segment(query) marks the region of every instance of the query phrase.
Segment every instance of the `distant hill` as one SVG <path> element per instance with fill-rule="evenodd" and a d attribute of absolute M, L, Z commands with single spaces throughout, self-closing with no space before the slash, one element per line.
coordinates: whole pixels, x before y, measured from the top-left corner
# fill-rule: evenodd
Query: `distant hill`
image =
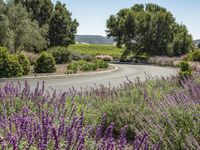
<path fill-rule="evenodd" d="M 113 44 L 114 42 L 112 38 L 108 39 L 109 38 L 99 35 L 77 35 L 76 38 L 76 42 L 82 43 L 95 44 Z"/>
<path fill-rule="evenodd" d="M 200 44 L 200 39 L 196 40 L 193 41 L 195 45 L 196 45 Z"/>

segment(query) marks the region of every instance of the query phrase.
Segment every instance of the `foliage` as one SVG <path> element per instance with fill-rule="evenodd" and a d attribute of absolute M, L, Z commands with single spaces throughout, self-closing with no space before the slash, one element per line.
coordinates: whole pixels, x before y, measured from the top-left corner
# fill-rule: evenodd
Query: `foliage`
<path fill-rule="evenodd" d="M 68 74 L 75 73 L 78 71 L 94 71 L 98 69 L 99 68 L 108 68 L 108 63 L 102 60 L 97 60 L 90 62 L 84 60 L 80 60 L 77 62 L 73 62 L 69 64 L 68 64 L 67 68 L 67 72 Z"/>
<path fill-rule="evenodd" d="M 0 38 L 1 36 L 0 41 L 0 46 L 11 48 L 13 44 L 12 40 L 13 34 L 14 33 L 10 30 L 9 25 L 9 21 L 7 17 L 3 14 L 0 13 Z"/>
<path fill-rule="evenodd" d="M 21 3 L 26 7 L 27 11 L 31 14 L 31 18 L 37 21 L 38 22 L 40 27 L 44 25 L 49 23 L 49 20 L 51 15 L 53 11 L 53 2 L 52 4 L 51 0 L 23 0 Z"/>
<path fill-rule="evenodd" d="M 76 73 L 78 70 L 78 64 L 74 62 L 75 63 L 72 63 L 68 64 L 67 69 L 67 74 Z"/>
<path fill-rule="evenodd" d="M 192 52 L 191 55 L 191 60 L 194 61 L 200 62 L 200 50 L 196 50 Z"/>
<path fill-rule="evenodd" d="M 82 55 L 78 52 L 72 51 L 70 49 L 71 55 L 70 56 L 71 60 L 78 61 L 82 59 Z"/>
<path fill-rule="evenodd" d="M 80 114 L 71 100 L 73 96 L 66 92 L 62 92 L 58 94 L 49 95 L 45 91 L 44 85 L 37 84 L 36 88 L 32 91 L 27 81 L 24 86 L 20 84 L 16 85 L 9 83 L 0 88 L 1 101 L 4 107 L 0 107 L 1 127 L 0 131 L 1 137 L 0 149 L 15 149 L 19 148 L 34 149 L 80 149 L 97 149 L 101 150 L 108 149 L 106 150 L 119 149 L 139 149 L 142 147 L 146 147 L 160 149 L 160 144 L 153 144 L 149 141 L 150 139 L 148 133 L 140 134 L 134 137 L 134 142 L 128 143 L 128 142 L 125 136 L 127 131 L 127 125 L 120 130 L 120 135 L 116 140 L 113 135 L 113 131 L 115 127 L 115 123 L 110 123 L 108 127 L 105 126 L 106 115 L 103 115 L 102 120 L 94 130 L 91 123 L 88 127 L 85 123 L 85 114 L 82 110 Z M 72 93 L 76 95 L 78 93 Z"/>
<path fill-rule="evenodd" d="M 31 65 L 34 65 L 38 57 L 38 54 L 31 52 L 23 51 L 23 52 L 28 59 Z"/>
<path fill-rule="evenodd" d="M 4 1 L 0 2 L 0 46 L 6 47 L 11 51 L 16 53 L 16 54 L 22 51 L 37 52 L 44 50 L 49 46 L 63 46 L 68 45 L 74 42 L 74 35 L 76 31 L 78 24 L 76 20 L 72 20 L 70 12 L 59 2 L 56 4 L 55 9 L 51 0 L 10 0 L 8 1 Z M 54 39 L 55 43 L 53 44 Z"/>
<path fill-rule="evenodd" d="M 50 52 L 53 56 L 57 64 L 63 64 L 69 62 L 70 58 L 70 53 L 67 49 L 66 47 L 53 47 L 49 49 L 48 52 Z"/>
<path fill-rule="evenodd" d="M 6 45 L 8 48 L 16 53 L 23 50 L 35 51 L 39 51 L 42 49 L 46 48 L 47 42 L 45 38 L 43 37 L 42 33 L 42 29 L 39 28 L 36 22 L 31 21 L 26 10 L 20 3 L 16 4 L 12 2 L 6 4 L 7 11 L 6 11 L 0 16 L 4 16 L 2 22 L 3 20 L 3 26 L 5 30 L 2 34 L 4 34 L 3 37 L 6 38 L 4 45 Z M 3 45 L 1 42 L 0 44 Z"/>
<path fill-rule="evenodd" d="M 1 101 L 4 107 L 0 107 L 0 114 L 2 122 L 0 131 L 1 137 L 1 141 L 0 148 L 6 147 L 11 149 L 16 146 L 21 147 L 30 147 L 30 149 L 39 149 L 40 145 L 44 145 L 43 149 L 64 149 L 66 148 L 77 149 L 80 145 L 86 149 L 92 148 L 101 150 L 106 149 L 110 150 L 113 148 L 118 149 L 119 145 L 123 149 L 138 149 L 138 142 L 142 145 L 139 149 L 143 149 L 143 146 L 151 148 L 156 146 L 151 143 L 158 143 L 157 149 L 198 149 L 200 144 L 199 137 L 200 128 L 199 119 L 200 104 L 199 101 L 200 97 L 199 92 L 199 79 L 193 80 L 186 80 L 182 82 L 180 87 L 177 78 L 154 80 L 143 83 L 139 81 L 136 83 L 129 81 L 122 84 L 117 88 L 100 86 L 98 87 L 92 87 L 79 92 L 75 89 L 70 89 L 69 91 L 49 94 L 49 92 L 45 92 L 45 86 L 38 83 L 33 93 L 31 88 L 26 81 L 25 85 L 9 83 L 0 88 Z M 47 139 L 45 141 L 40 139 Z"/>
<path fill-rule="evenodd" d="M 46 52 L 42 52 L 37 60 L 36 59 L 35 67 L 34 69 L 36 73 L 52 73 L 56 71 L 55 63 L 55 59 L 53 58 L 52 54 Z"/>
<path fill-rule="evenodd" d="M 185 61 L 181 61 L 179 65 L 180 69 L 180 70 L 179 74 L 181 78 L 187 77 L 186 78 L 192 75 L 192 70 L 190 69 L 190 65 L 186 62 Z"/>
<path fill-rule="evenodd" d="M 68 49 L 72 52 L 77 52 L 82 54 L 86 54 L 94 56 L 101 55 L 109 55 L 113 57 L 115 59 L 117 59 L 122 55 L 123 51 L 121 48 L 117 48 L 116 46 L 112 45 L 103 45 L 87 44 L 76 44 L 74 45 L 70 45 Z"/>
<path fill-rule="evenodd" d="M 188 33 L 188 31 L 186 27 L 175 22 L 175 19 L 171 13 L 164 8 L 159 6 L 155 4 L 145 4 L 145 6 L 142 4 L 136 4 L 132 7 L 127 9 L 123 9 L 119 11 L 116 15 L 111 15 L 107 22 L 107 34 L 109 37 L 113 37 L 116 42 L 118 47 L 125 45 L 126 51 L 139 53 L 141 52 L 145 52 L 151 55 L 181 55 L 187 53 L 191 49 L 192 45 L 192 37 Z"/>
<path fill-rule="evenodd" d="M 75 34 L 77 30 L 78 24 L 79 23 L 75 20 L 72 20 L 71 15 L 71 13 L 66 9 L 65 5 L 58 1 L 56 2 L 55 8 L 52 15 L 50 19 L 48 36 L 50 41 L 50 46 L 68 46 L 69 44 L 73 44 L 75 41 Z"/>
<path fill-rule="evenodd" d="M 174 57 L 160 56 L 152 56 L 154 57 L 149 57 L 148 62 L 149 64 L 153 64 L 161 66 L 169 66 L 178 67 L 179 62 L 184 58 L 180 57 Z"/>
<path fill-rule="evenodd" d="M 78 62 L 80 71 L 93 71 L 97 70 L 97 64 L 95 63 L 90 63 L 83 60 Z"/>
<path fill-rule="evenodd" d="M 22 66 L 20 64 L 16 56 L 10 55 L 7 49 L 7 48 L 0 47 L 0 78 L 4 78 L 17 77 L 22 76 L 23 72 Z"/>
<path fill-rule="evenodd" d="M 103 60 L 97 60 L 96 63 L 98 68 L 108 68 L 108 66 L 109 66 L 107 62 Z"/>
<path fill-rule="evenodd" d="M 20 53 L 18 56 L 18 60 L 20 64 L 22 67 L 23 71 L 23 75 L 28 75 L 28 74 L 30 71 L 30 67 L 31 65 L 29 60 L 24 53 Z"/>
<path fill-rule="evenodd" d="M 91 55 L 85 54 L 81 56 L 81 59 L 86 61 L 90 62 L 94 59 Z"/>

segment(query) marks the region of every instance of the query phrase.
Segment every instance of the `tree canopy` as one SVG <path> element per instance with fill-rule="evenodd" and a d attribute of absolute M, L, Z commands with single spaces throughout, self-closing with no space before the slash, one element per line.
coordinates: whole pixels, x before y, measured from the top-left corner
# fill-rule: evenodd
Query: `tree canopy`
<path fill-rule="evenodd" d="M 72 20 L 71 14 L 65 7 L 61 2 L 57 2 L 56 7 L 52 4 L 51 0 L 10 0 L 6 1 L 0 0 L 0 46 L 6 47 L 11 51 L 17 53 L 23 50 L 39 52 L 39 51 L 44 50 L 48 47 L 53 46 L 67 46 L 70 44 L 74 43 L 76 31 L 78 24 L 76 20 Z"/>
<path fill-rule="evenodd" d="M 143 52 L 147 53 L 151 55 L 174 55 L 178 56 L 186 53 L 191 49 L 192 45 L 192 38 L 187 29 L 185 25 L 181 24 L 178 24 L 172 14 L 164 8 L 155 4 L 147 4 L 145 5 L 141 4 L 137 4 L 132 7 L 120 10 L 116 15 L 111 15 L 106 24 L 108 30 L 106 30 L 108 37 L 113 37 L 116 42 L 118 47 L 124 45 L 126 48 L 126 52 L 143 53 Z"/>
<path fill-rule="evenodd" d="M 54 7 L 52 2 L 50 1 L 52 0 L 20 0 L 22 1 L 21 3 L 25 6 L 27 10 L 30 14 L 31 18 L 38 21 L 40 27 L 44 25 L 49 23 L 49 20 L 53 11 L 53 7 Z"/>
<path fill-rule="evenodd" d="M 71 14 L 62 3 L 58 1 L 55 6 L 55 9 L 51 17 L 49 27 L 49 31 L 48 33 L 51 47 L 52 46 L 68 46 L 69 44 L 73 44 L 75 41 L 75 35 L 77 30 L 76 30 L 78 26 L 78 22 L 76 20 L 72 20 L 71 15 Z"/>

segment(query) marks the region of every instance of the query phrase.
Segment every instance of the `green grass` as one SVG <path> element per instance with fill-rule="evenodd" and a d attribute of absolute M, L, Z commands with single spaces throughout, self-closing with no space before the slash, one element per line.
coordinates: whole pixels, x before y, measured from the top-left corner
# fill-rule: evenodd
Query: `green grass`
<path fill-rule="evenodd" d="M 103 45 L 87 44 L 74 44 L 76 45 L 71 45 L 69 46 L 69 50 L 72 52 L 78 52 L 82 54 L 86 54 L 94 56 L 99 55 L 109 55 L 113 57 L 115 60 L 115 58 L 119 58 L 122 54 L 123 53 L 123 49 L 117 48 L 116 46 L 112 45 Z"/>

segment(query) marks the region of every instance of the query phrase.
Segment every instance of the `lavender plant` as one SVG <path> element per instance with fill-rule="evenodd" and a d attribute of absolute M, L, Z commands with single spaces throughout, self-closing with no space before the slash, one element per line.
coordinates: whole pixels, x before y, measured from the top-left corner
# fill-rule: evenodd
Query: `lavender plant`
<path fill-rule="evenodd" d="M 150 147 L 159 149 L 159 145 L 155 145 L 148 141 L 147 134 L 141 134 L 145 138 L 135 137 L 134 142 L 127 142 L 126 137 L 127 126 L 121 129 L 120 134 L 117 138 L 113 136 L 113 131 L 116 125 L 113 123 L 106 127 L 105 125 L 106 115 L 103 115 L 101 123 L 99 124 L 99 128 L 94 128 L 93 124 L 85 124 L 85 118 L 83 108 L 79 114 L 79 112 L 74 102 L 75 97 L 82 101 L 84 95 L 86 98 L 93 97 L 89 91 L 77 91 L 73 88 L 65 92 L 57 92 L 55 91 L 51 92 L 45 91 L 44 82 L 40 88 L 39 82 L 34 90 L 31 90 L 30 86 L 26 80 L 25 85 L 10 83 L 8 83 L 4 86 L 0 88 L 0 101 L 1 105 L 0 114 L 0 149 L 11 149 L 16 150 L 23 149 L 27 150 L 32 149 L 38 149 L 42 150 L 49 149 L 53 149 L 57 150 L 62 149 L 70 150 L 75 149 L 79 150 L 90 149 L 109 150 L 120 149 L 137 149 Z M 96 129 L 96 135 L 94 134 Z"/>

